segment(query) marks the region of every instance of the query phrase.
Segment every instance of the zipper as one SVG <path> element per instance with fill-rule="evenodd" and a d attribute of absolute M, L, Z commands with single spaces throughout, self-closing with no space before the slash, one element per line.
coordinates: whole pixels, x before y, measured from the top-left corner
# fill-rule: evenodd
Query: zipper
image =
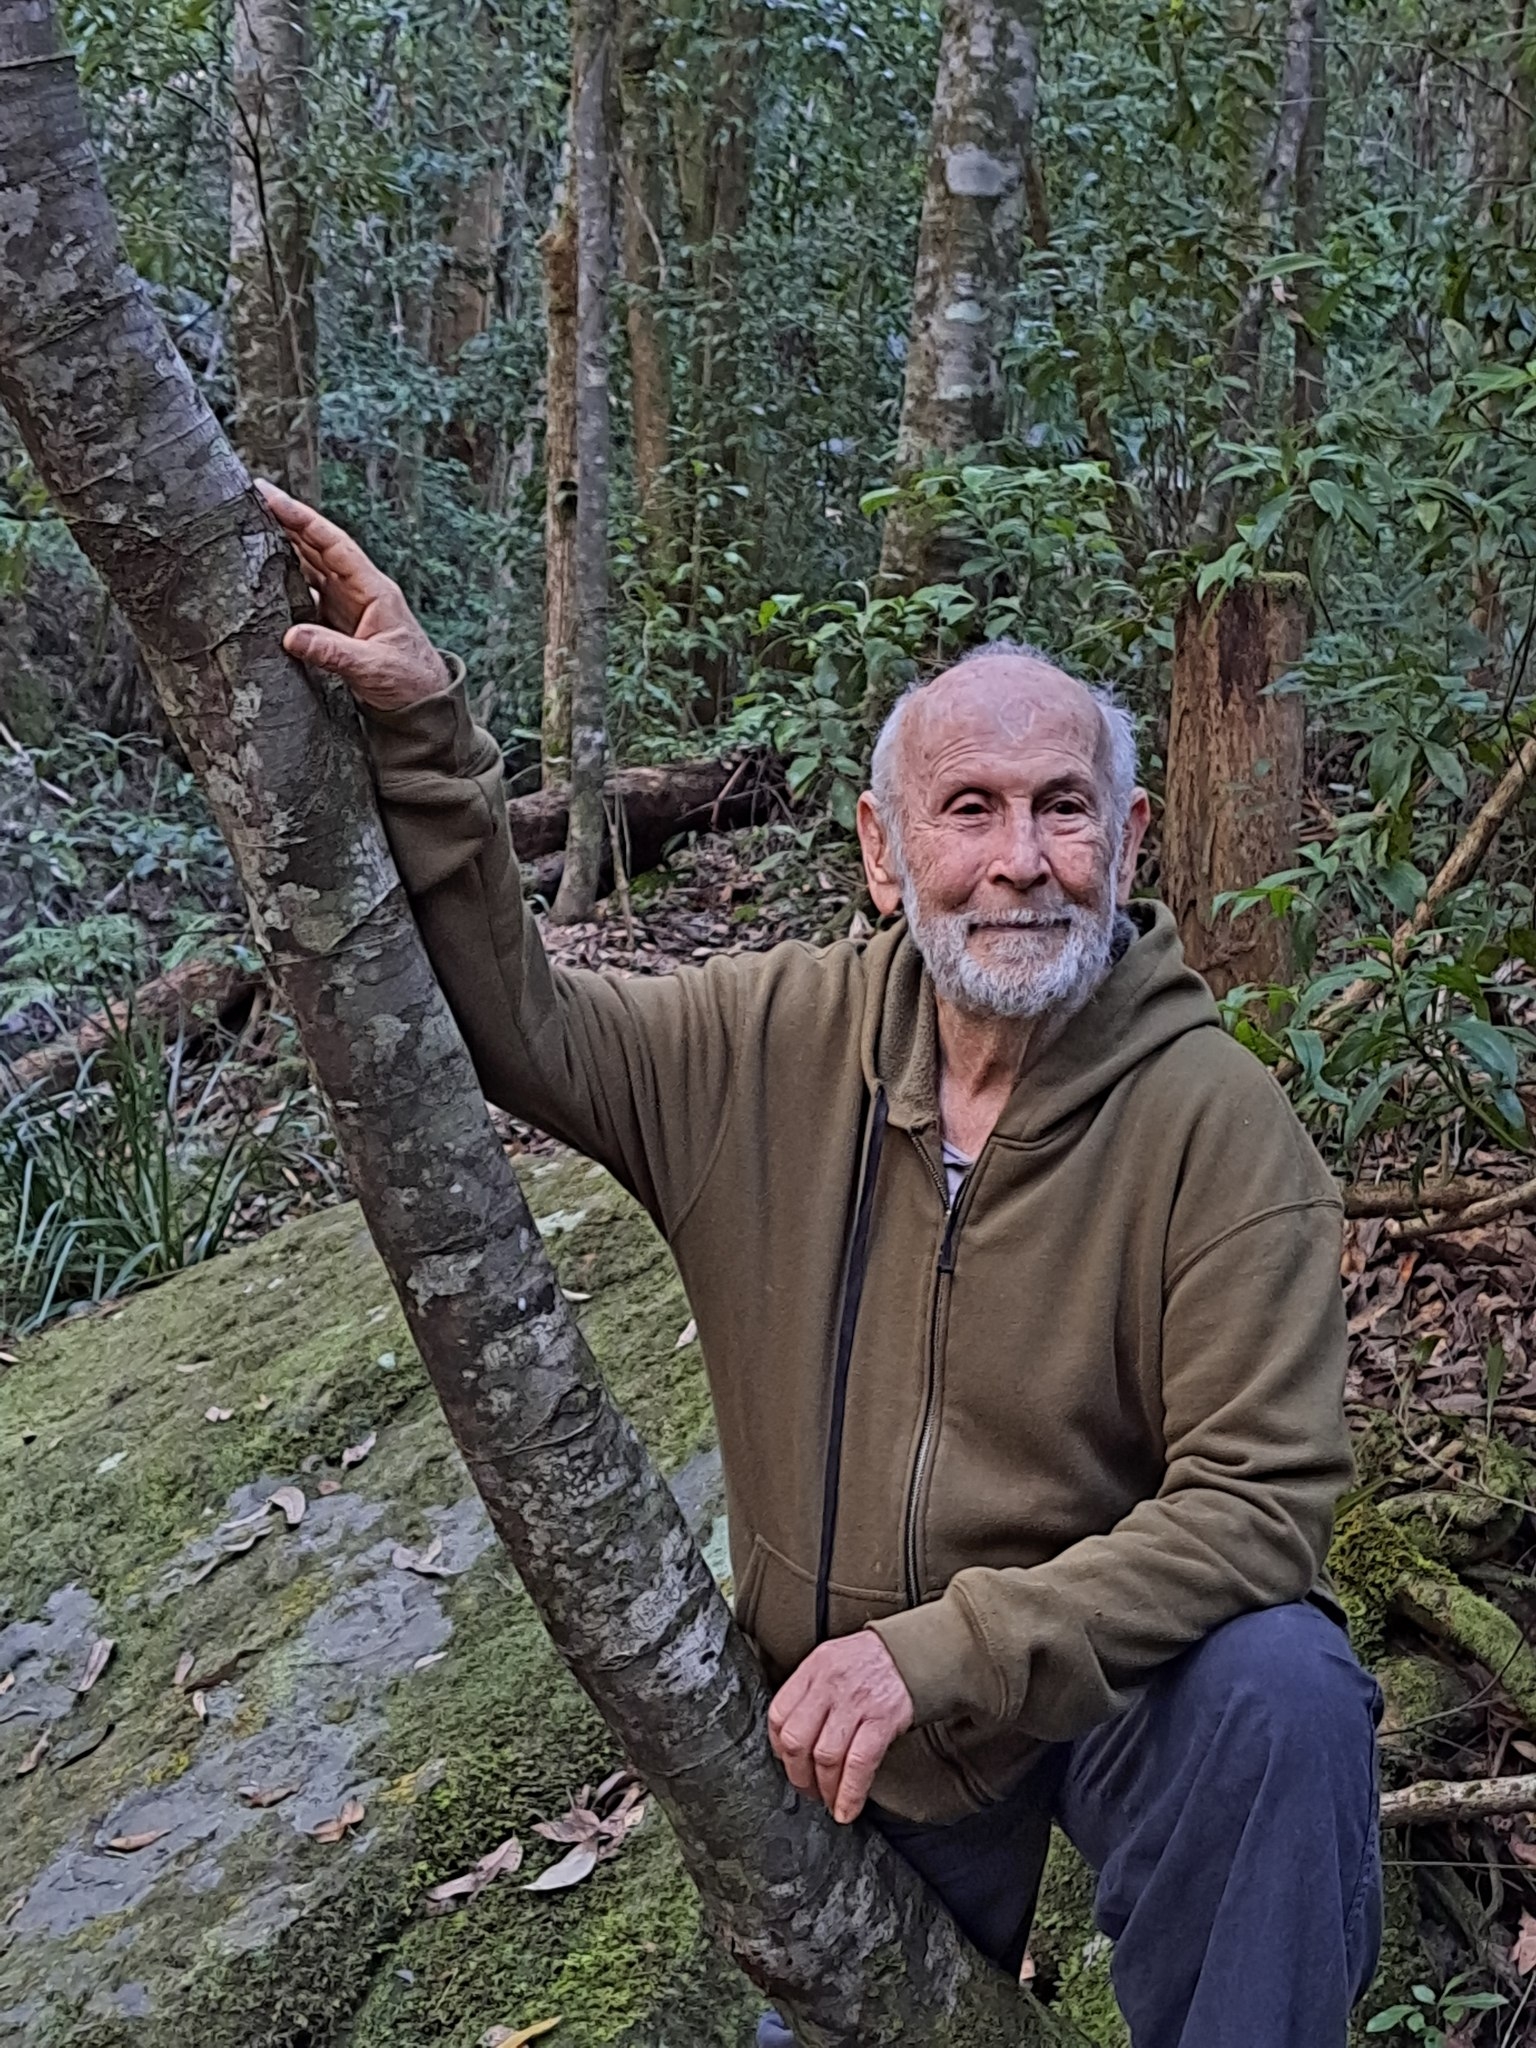
<path fill-rule="evenodd" d="M 889 1109 L 883 1089 L 877 1088 L 871 1106 L 864 1144 L 852 1228 L 849 1240 L 836 1347 L 824 1479 L 821 1535 L 815 1591 L 815 1642 L 827 1640 L 830 1602 L 829 1587 L 836 1528 L 847 1389 L 854 1337 L 867 1267 L 874 1196 Z"/>
<path fill-rule="evenodd" d="M 950 1202 L 942 1184 L 940 1191 L 946 1195 L 946 1215 L 939 1248 L 929 1332 L 927 1371 L 922 1418 L 904 1515 L 904 1563 L 909 1607 L 918 1605 L 922 1599 L 919 1548 L 919 1530 L 922 1493 L 937 1433 L 940 1334 L 947 1321 L 948 1297 L 955 1265 L 958 1236 L 976 1169 L 974 1162 Z"/>

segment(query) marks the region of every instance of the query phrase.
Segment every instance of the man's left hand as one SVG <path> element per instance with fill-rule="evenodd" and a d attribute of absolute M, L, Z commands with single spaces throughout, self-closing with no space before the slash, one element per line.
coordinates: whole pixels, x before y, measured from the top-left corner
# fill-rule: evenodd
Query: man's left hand
<path fill-rule="evenodd" d="M 774 1697 L 769 1712 L 770 1740 L 792 1783 L 801 1791 L 822 1800 L 838 1823 L 851 1822 L 862 1810 L 877 1770 L 892 1742 L 913 1725 L 913 1702 L 895 1663 L 878 1634 L 867 1630 L 820 1645 L 806 1658 Z"/>

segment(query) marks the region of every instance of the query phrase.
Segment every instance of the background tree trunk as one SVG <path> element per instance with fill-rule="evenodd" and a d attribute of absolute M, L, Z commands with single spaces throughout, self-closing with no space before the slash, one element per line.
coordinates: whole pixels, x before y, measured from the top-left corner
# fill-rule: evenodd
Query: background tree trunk
<path fill-rule="evenodd" d="M 616 102 L 616 13 L 614 0 L 573 0 L 572 156 L 575 192 L 577 285 L 575 419 L 577 480 L 574 547 L 575 657 L 571 686 L 571 796 L 565 866 L 551 913 L 556 922 L 574 922 L 589 917 L 598 895 L 605 829 L 603 786 L 607 762 L 606 712 L 609 605 L 608 521 L 611 444 L 608 308 L 613 252 L 613 112 Z"/>
<path fill-rule="evenodd" d="M 1327 45 L 1323 0 L 1318 0 L 1310 53 L 1310 99 L 1296 172 L 1294 241 L 1298 252 L 1315 256 L 1320 250 L 1326 223 L 1325 151 L 1327 118 Z M 1323 296 L 1316 271 L 1301 270 L 1294 281 L 1296 293 L 1292 423 L 1303 434 L 1324 410 L 1326 399 L 1326 349 L 1322 333 L 1314 331 Z"/>
<path fill-rule="evenodd" d="M 305 132 L 306 0 L 235 0 L 232 37 L 229 323 L 236 396 L 235 441 L 248 468 L 272 478 L 309 503 L 318 501 L 318 392 L 310 210 L 303 187 L 300 154 Z"/>
<path fill-rule="evenodd" d="M 1220 996 L 1239 984 L 1286 984 L 1292 972 L 1288 927 L 1264 909 L 1235 920 L 1211 914 L 1214 895 L 1249 886 L 1291 864 L 1295 851 L 1304 763 L 1305 707 L 1300 691 L 1269 695 L 1270 687 L 1300 663 L 1308 640 L 1306 593 L 1295 578 L 1276 583 L 1240 583 L 1222 599 L 1203 607 L 1190 595 L 1177 616 L 1161 861 L 1163 895 L 1178 920 L 1186 956 Z"/>
<path fill-rule="evenodd" d="M 545 447 L 546 492 L 543 681 L 541 736 L 542 783 L 547 789 L 569 783 L 571 756 L 571 685 L 576 656 L 575 542 L 577 501 L 576 394 L 577 299 L 576 222 L 573 196 L 562 186 L 550 228 L 540 241 L 546 317 Z"/>
<path fill-rule="evenodd" d="M 669 551 L 671 532 L 670 490 L 664 472 L 671 455 L 672 392 L 670 342 L 664 310 L 663 215 L 658 111 L 651 78 L 661 44 L 649 17 L 634 0 L 627 0 L 620 21 L 622 241 L 622 267 L 631 381 L 631 407 L 636 495 L 655 556 L 664 561 Z"/>
<path fill-rule="evenodd" d="M 497 310 L 497 267 L 503 224 L 506 160 L 499 120 L 487 121 L 483 133 L 484 156 L 467 183 L 451 196 L 445 220 L 445 255 L 432 314 L 431 351 L 433 364 L 449 374 L 462 372 L 461 351 L 489 330 Z M 482 505 L 491 503 L 501 436 L 486 424 L 455 414 L 443 436 L 443 452 L 464 464 L 476 486 Z"/>
<path fill-rule="evenodd" d="M 1018 272 L 1026 205 L 1026 169 L 1037 84 L 1041 0 L 946 0 L 913 292 L 913 308 L 896 461 L 897 480 L 904 481 L 932 461 L 954 457 L 995 440 L 1001 430 L 999 355 L 1006 333 L 1008 297 Z M 919 509 L 899 503 L 886 515 L 879 578 L 886 590 L 909 590 L 950 575 L 956 567 Z"/>
<path fill-rule="evenodd" d="M 0 391 L 42 479 L 140 638 L 159 693 L 231 847 L 263 953 L 278 974 L 334 1120 L 341 1153 L 469 1470 L 556 1643 L 668 1813 L 715 1925 L 747 1973 L 787 2007 L 804 2043 L 1035 2044 L 1062 2038 L 1050 2020 L 974 1954 L 910 1872 L 869 1829 L 842 1830 L 789 1790 L 765 1743 L 765 1684 L 669 1491 L 605 1391 L 548 1264 L 420 942 L 382 832 L 354 716 L 342 687 L 305 674 L 279 647 L 304 581 L 124 259 L 86 136 L 73 66 L 59 56 L 47 0 L 0 0 Z"/>

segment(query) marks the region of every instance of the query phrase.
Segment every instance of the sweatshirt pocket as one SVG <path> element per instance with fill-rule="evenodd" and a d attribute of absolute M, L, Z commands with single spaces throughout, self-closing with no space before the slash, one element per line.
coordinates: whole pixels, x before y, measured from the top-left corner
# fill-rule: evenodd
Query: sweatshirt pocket
<path fill-rule="evenodd" d="M 755 1535 L 734 1594 L 734 1616 L 757 1650 L 770 1682 L 776 1686 L 784 1681 L 814 1646 L 814 1578 L 766 1542 L 760 1535 Z"/>

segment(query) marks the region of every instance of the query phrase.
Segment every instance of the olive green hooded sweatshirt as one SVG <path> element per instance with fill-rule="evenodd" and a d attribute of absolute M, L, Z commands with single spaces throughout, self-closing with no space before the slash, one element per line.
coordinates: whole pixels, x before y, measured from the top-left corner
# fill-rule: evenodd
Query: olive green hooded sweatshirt
<path fill-rule="evenodd" d="M 695 1315 L 720 1427 L 739 1615 L 776 1684 L 824 1637 L 874 1626 L 911 1690 L 917 1725 L 892 1746 L 874 1787 L 878 1801 L 911 1819 L 946 1820 L 998 1798 L 1047 1742 L 1074 1737 L 1110 1716 L 1157 1666 L 1232 1616 L 1315 1591 L 1336 1498 L 1348 1479 L 1338 1193 L 1276 1084 L 1227 1034 L 1163 907 L 1133 905 L 1136 936 L 1097 993 L 1026 1070 L 952 1206 L 941 1170 L 935 997 L 905 925 L 821 950 L 793 943 L 652 979 L 552 969 L 520 895 L 495 741 L 472 726 L 460 689 L 369 723 L 386 825 L 430 953 L 490 1098 L 598 1160 L 644 1203 L 674 1251 Z"/>

